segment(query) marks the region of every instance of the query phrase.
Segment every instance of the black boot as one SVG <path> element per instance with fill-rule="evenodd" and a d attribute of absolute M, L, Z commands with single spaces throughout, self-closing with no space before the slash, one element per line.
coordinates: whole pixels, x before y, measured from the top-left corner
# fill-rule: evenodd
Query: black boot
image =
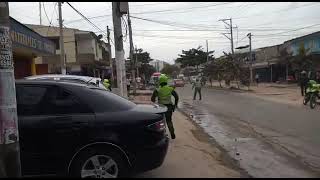
<path fill-rule="evenodd" d="M 176 138 L 175 134 L 171 134 L 171 138 L 174 139 Z"/>

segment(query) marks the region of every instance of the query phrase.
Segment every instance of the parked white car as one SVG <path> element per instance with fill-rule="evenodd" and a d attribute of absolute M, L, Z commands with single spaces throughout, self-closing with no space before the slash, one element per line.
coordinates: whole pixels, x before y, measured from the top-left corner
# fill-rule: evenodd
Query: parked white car
<path fill-rule="evenodd" d="M 71 75 L 53 74 L 47 74 L 43 75 L 38 75 L 25 77 L 24 79 L 33 80 L 60 80 L 71 81 L 75 82 L 91 84 L 96 86 L 102 89 L 103 89 L 107 90 L 103 84 L 103 83 L 101 80 L 101 78 L 86 76 Z"/>

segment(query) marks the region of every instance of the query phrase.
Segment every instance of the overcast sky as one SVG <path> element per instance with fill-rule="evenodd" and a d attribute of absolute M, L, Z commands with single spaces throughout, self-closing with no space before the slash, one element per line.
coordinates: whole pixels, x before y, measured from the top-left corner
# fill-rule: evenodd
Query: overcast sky
<path fill-rule="evenodd" d="M 320 2 L 129 2 L 130 12 L 132 17 L 133 41 L 136 46 L 150 52 L 151 58 L 173 63 L 181 51 L 200 46 L 206 47 L 206 40 L 208 40 L 209 50 L 215 50 L 215 57 L 221 56 L 223 51 L 230 52 L 231 50 L 230 40 L 221 34 L 231 32 L 220 19 L 227 18 L 232 18 L 232 25 L 238 28 L 233 28 L 234 47 L 242 46 L 248 44 L 247 33 L 252 32 L 252 49 L 279 44 L 287 40 L 314 32 L 319 31 L 320 27 Z M 105 34 L 106 26 L 113 30 L 112 15 L 112 2 L 69 2 L 100 29 L 95 28 L 86 21 L 78 14 L 65 2 L 62 6 L 62 12 L 65 26 L 67 27 L 96 32 L 98 34 Z M 40 24 L 39 7 L 39 2 L 9 2 L 10 10 L 10 16 L 16 19 L 22 23 L 33 24 Z M 42 24 L 49 25 L 58 26 L 58 10 L 56 2 L 44 2 L 44 8 L 42 8 Z M 129 42 L 128 38 L 124 38 L 125 57 L 128 57 Z M 123 34 L 126 34 L 125 22 L 123 22 Z M 113 31 L 111 31 L 111 37 L 113 40 Z M 111 43 L 113 50 L 114 57 L 114 45 Z M 147 20 L 136 19 L 142 18 Z"/>

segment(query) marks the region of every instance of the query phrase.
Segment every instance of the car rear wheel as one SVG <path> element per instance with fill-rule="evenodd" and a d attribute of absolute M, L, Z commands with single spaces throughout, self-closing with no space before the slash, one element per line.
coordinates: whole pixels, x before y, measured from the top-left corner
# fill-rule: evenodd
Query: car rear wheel
<path fill-rule="evenodd" d="M 82 152 L 81 152 L 74 162 L 71 171 L 71 176 L 85 178 L 113 178 L 124 177 L 127 173 L 127 167 L 125 162 L 119 153 L 109 149 L 105 148 L 91 148 L 87 150 Z"/>

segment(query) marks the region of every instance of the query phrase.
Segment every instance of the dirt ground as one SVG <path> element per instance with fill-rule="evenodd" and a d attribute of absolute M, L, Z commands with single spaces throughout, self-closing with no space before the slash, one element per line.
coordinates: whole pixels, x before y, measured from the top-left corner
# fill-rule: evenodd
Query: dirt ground
<path fill-rule="evenodd" d="M 209 137 L 197 127 L 184 115 L 178 111 L 176 111 L 173 116 L 176 136 L 176 139 L 172 140 L 170 138 L 170 143 L 167 156 L 162 166 L 154 170 L 144 173 L 137 175 L 137 177 L 170 178 L 168 177 L 179 178 L 195 178 L 197 177 L 202 178 L 217 177 L 234 178 L 241 177 L 240 170 L 232 167 L 226 163 L 223 159 L 223 154 L 220 150 L 210 143 Z"/>
<path fill-rule="evenodd" d="M 258 86 L 254 85 L 250 87 L 250 91 L 248 91 L 247 87 L 242 87 L 240 88 L 246 92 L 242 94 L 246 95 L 255 96 L 255 97 L 267 100 L 290 105 L 301 106 L 303 100 L 303 96 L 301 96 L 300 87 L 299 87 L 295 84 L 288 84 L 266 83 L 259 83 L 259 85 Z M 213 88 L 220 88 L 218 82 L 212 82 Z M 232 86 L 237 87 L 235 83 L 231 83 Z M 211 88 L 211 84 L 207 84 L 207 87 Z M 226 86 L 223 82 L 222 85 L 223 87 L 227 87 Z"/>

